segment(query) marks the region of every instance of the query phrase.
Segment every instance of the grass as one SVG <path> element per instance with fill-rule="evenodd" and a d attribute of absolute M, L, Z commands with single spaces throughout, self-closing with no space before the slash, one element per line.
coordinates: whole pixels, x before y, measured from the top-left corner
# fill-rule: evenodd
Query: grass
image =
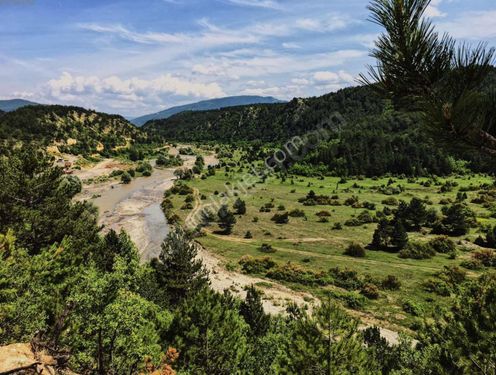
<path fill-rule="evenodd" d="M 356 271 L 363 276 L 368 275 L 373 280 L 380 280 L 389 275 L 397 276 L 403 285 L 399 291 L 382 291 L 379 300 L 367 300 L 364 310 L 375 318 L 406 327 L 414 327 L 418 318 L 403 309 L 406 301 L 419 305 L 426 313 L 433 312 L 437 304 L 444 305 L 447 298 L 426 292 L 422 284 L 447 266 L 459 265 L 463 260 L 470 258 L 470 253 L 460 245 L 457 259 L 449 259 L 448 255 L 438 254 L 431 259 L 422 260 L 402 259 L 395 253 L 367 250 L 365 258 L 353 258 L 343 254 L 346 247 L 353 241 L 366 245 L 370 243 L 376 223 L 355 227 L 348 227 L 343 223 L 365 210 L 344 206 L 305 206 L 297 200 L 304 197 L 311 190 L 320 195 L 338 195 L 341 203 L 351 196 L 358 196 L 360 201 L 375 203 L 377 211 L 384 209 L 382 201 L 390 196 L 377 192 L 376 188 L 388 184 L 389 178 L 351 180 L 339 185 L 340 178 L 328 177 L 321 179 L 295 176 L 283 182 L 275 177 L 268 178 L 265 183 L 258 183 L 244 194 L 239 189 L 239 196 L 246 202 L 247 214 L 238 217 L 232 235 L 226 236 L 213 233 L 218 229 L 216 223 L 206 229 L 206 235 L 198 240 L 205 248 L 223 257 L 229 265 L 237 264 L 242 256 L 249 255 L 256 257 L 268 256 L 258 250 L 262 244 L 270 244 L 277 252 L 268 255 L 279 264 L 290 262 L 315 271 L 326 271 L 333 267 L 348 268 Z M 421 186 L 429 178 L 420 178 L 413 182 L 395 177 L 392 186 L 403 186 L 404 192 L 393 196 L 399 200 L 410 201 L 413 196 L 433 202 L 427 207 L 441 211 L 441 199 L 455 199 L 459 188 L 493 183 L 492 179 L 486 176 L 476 175 L 440 178 L 430 187 Z M 222 167 L 216 174 L 205 179 L 196 179 L 188 183 L 208 198 L 203 203 L 220 197 L 213 192 L 222 192 L 233 189 L 242 178 L 242 172 L 225 171 Z M 290 218 L 289 223 L 279 225 L 270 220 L 280 205 L 284 206 L 285 211 L 299 209 L 305 212 L 306 218 Z M 468 204 L 476 212 L 479 223 L 495 225 L 496 219 L 490 217 L 491 213 L 480 205 Z M 330 290 L 340 289 L 335 287 L 310 287 L 297 284 L 286 284 L 295 289 L 306 290 L 320 297 Z M 172 201 L 178 215 L 184 220 L 190 211 L 178 209 L 183 205 L 185 196 L 171 196 Z M 440 193 L 440 186 L 449 180 L 458 184 L 452 191 Z M 324 209 L 330 212 L 329 222 L 322 224 L 316 214 Z M 410 240 L 435 238 L 430 234 L 410 233 Z M 453 239 L 458 242 L 472 241 L 478 234 L 475 229 L 468 236 Z M 260 207 L 271 201 L 274 206 L 269 213 L 259 211 Z M 467 203 L 478 195 L 478 191 L 468 191 Z M 332 230 L 336 222 L 343 224 L 343 230 Z M 244 236 L 248 230 L 254 238 L 245 240 Z M 469 276 L 476 276 L 476 272 L 469 272 Z M 230 207 L 234 203 L 235 198 L 230 200 Z"/>

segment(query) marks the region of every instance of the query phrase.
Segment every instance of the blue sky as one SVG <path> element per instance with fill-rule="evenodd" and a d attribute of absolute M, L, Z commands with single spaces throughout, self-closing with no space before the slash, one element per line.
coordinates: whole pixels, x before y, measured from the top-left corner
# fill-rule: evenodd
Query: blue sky
<path fill-rule="evenodd" d="M 63 0 L 0 0 L 0 99 L 20 97 L 45 103 L 72 104 L 133 117 L 172 106 L 209 98 L 242 94 L 269 95 L 284 99 L 321 95 L 355 83 L 356 76 L 371 62 L 368 52 L 380 29 L 368 21 L 367 0 L 132 0 Z M 428 12 L 440 30 L 450 32 L 454 37 L 472 42 L 483 40 L 496 47 L 496 2 L 492 0 L 434 0 Z"/>

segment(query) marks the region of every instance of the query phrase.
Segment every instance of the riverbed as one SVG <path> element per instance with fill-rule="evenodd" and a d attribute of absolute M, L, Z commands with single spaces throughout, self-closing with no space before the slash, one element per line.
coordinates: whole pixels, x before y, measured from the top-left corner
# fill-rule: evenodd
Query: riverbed
<path fill-rule="evenodd" d="M 116 180 L 108 181 L 84 186 L 83 191 L 77 198 L 81 200 L 87 200 L 93 203 L 99 210 L 99 224 L 104 227 L 103 233 L 112 229 L 118 232 L 125 230 L 137 247 L 141 260 L 145 262 L 159 255 L 162 242 L 169 232 L 169 227 L 160 206 L 163 198 L 164 191 L 171 187 L 175 179 L 174 172 L 175 168 L 165 169 L 154 168 L 152 175 L 148 177 L 139 177 L 134 179 L 128 184 L 123 184 Z M 184 156 L 184 167 L 191 167 L 195 161 L 193 156 Z"/>

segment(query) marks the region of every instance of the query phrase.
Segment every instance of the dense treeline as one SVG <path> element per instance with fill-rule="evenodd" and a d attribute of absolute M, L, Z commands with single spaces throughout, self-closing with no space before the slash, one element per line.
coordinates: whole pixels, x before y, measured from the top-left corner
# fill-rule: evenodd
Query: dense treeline
<path fill-rule="evenodd" d="M 294 99 L 286 104 L 264 104 L 227 108 L 219 110 L 181 113 L 168 119 L 150 121 L 143 127 L 152 133 L 156 132 L 169 138 L 188 141 L 210 141 L 233 142 L 259 140 L 267 142 L 284 142 L 294 135 L 300 135 L 312 130 L 323 121 L 331 119 L 336 112 L 343 116 L 345 122 L 353 121 L 368 115 L 378 115 L 382 113 L 384 106 L 383 100 L 378 97 L 368 88 L 350 88 L 319 97 L 300 99 Z"/>
<path fill-rule="evenodd" d="M 60 168 L 54 167 L 50 158 L 36 150 L 21 148 L 0 159 L 0 218 L 0 344 L 32 340 L 55 356 L 61 366 L 67 365 L 82 374 L 136 374 L 151 369 L 173 369 L 196 374 L 271 374 L 290 373 L 307 374 L 338 373 L 348 374 L 395 373 L 418 374 L 433 373 L 442 374 L 487 373 L 495 363 L 494 342 L 496 318 L 492 299 L 496 290 L 496 277 L 490 274 L 457 285 L 451 310 L 439 313 L 418 331 L 420 344 L 415 347 L 407 339 L 393 346 L 380 337 L 378 329 L 359 330 L 357 321 L 331 300 L 326 300 L 310 314 L 296 306 L 289 306 L 286 316 L 268 316 L 263 310 L 260 294 L 255 287 L 248 288 L 246 300 L 239 300 L 227 292 L 221 294 L 210 291 L 206 270 L 197 257 L 196 245 L 185 231 L 179 228 L 174 229 L 163 243 L 160 257 L 147 264 L 140 263 L 137 251 L 125 233 L 118 234 L 112 231 L 102 236 L 96 223 L 96 210 L 89 204 L 71 202 L 74 192 Z"/>
<path fill-rule="evenodd" d="M 460 163 L 454 163 L 458 159 L 465 160 L 468 167 L 475 171 L 494 172 L 494 166 L 489 159 L 465 150 L 445 150 L 433 141 L 423 126 L 420 114 L 414 112 L 396 111 L 390 101 L 381 98 L 369 87 L 364 86 L 344 89 L 337 92 L 319 97 L 304 99 L 295 99 L 286 104 L 244 106 L 211 111 L 182 113 L 165 120 L 149 121 L 144 128 L 151 134 L 159 134 L 171 139 L 186 141 L 239 143 L 240 142 L 267 142 L 283 145 L 296 135 L 304 135 L 320 126 L 328 126 L 330 137 L 293 169 L 293 172 L 305 174 L 328 173 L 343 175 L 361 175 L 374 176 L 386 174 L 426 175 L 431 174 L 444 175 L 459 171 Z M 492 74 L 486 81 L 486 87 L 493 86 L 496 74 Z"/>
<path fill-rule="evenodd" d="M 39 105 L 37 106 L 26 106 L 0 116 L 0 140 L 21 141 L 28 143 L 33 142 L 43 145 L 57 144 L 60 151 L 76 154 L 89 155 L 96 153 L 110 154 L 121 148 L 127 147 L 130 143 L 145 143 L 151 141 L 150 137 L 134 126 L 121 116 L 107 114 L 72 106 L 50 105 Z"/>

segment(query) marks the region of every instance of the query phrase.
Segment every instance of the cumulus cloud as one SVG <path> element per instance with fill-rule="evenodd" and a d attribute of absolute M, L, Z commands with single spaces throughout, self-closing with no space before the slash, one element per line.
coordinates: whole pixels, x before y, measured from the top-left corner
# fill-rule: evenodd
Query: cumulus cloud
<path fill-rule="evenodd" d="M 313 79 L 318 83 L 353 83 L 355 79 L 352 75 L 344 71 L 335 72 L 329 71 L 318 71 L 313 74 Z"/>
<path fill-rule="evenodd" d="M 171 96 L 175 96 L 205 98 L 211 98 L 225 96 L 225 94 L 221 87 L 216 83 L 205 83 L 188 80 L 168 74 L 164 75 L 148 80 L 135 78 L 125 79 L 115 76 L 102 78 L 95 76 L 76 76 L 65 71 L 59 78 L 50 80 L 46 85 L 47 95 L 50 97 L 62 100 L 76 100 L 83 97 L 95 107 L 99 99 L 115 98 L 115 103 L 119 102 L 126 105 L 133 103 L 137 105 L 147 102 L 160 103 L 164 97 Z"/>
<path fill-rule="evenodd" d="M 432 0 L 430 4 L 426 10 L 425 15 L 432 18 L 439 17 L 445 17 L 447 13 L 443 13 L 439 8 L 443 0 Z"/>

